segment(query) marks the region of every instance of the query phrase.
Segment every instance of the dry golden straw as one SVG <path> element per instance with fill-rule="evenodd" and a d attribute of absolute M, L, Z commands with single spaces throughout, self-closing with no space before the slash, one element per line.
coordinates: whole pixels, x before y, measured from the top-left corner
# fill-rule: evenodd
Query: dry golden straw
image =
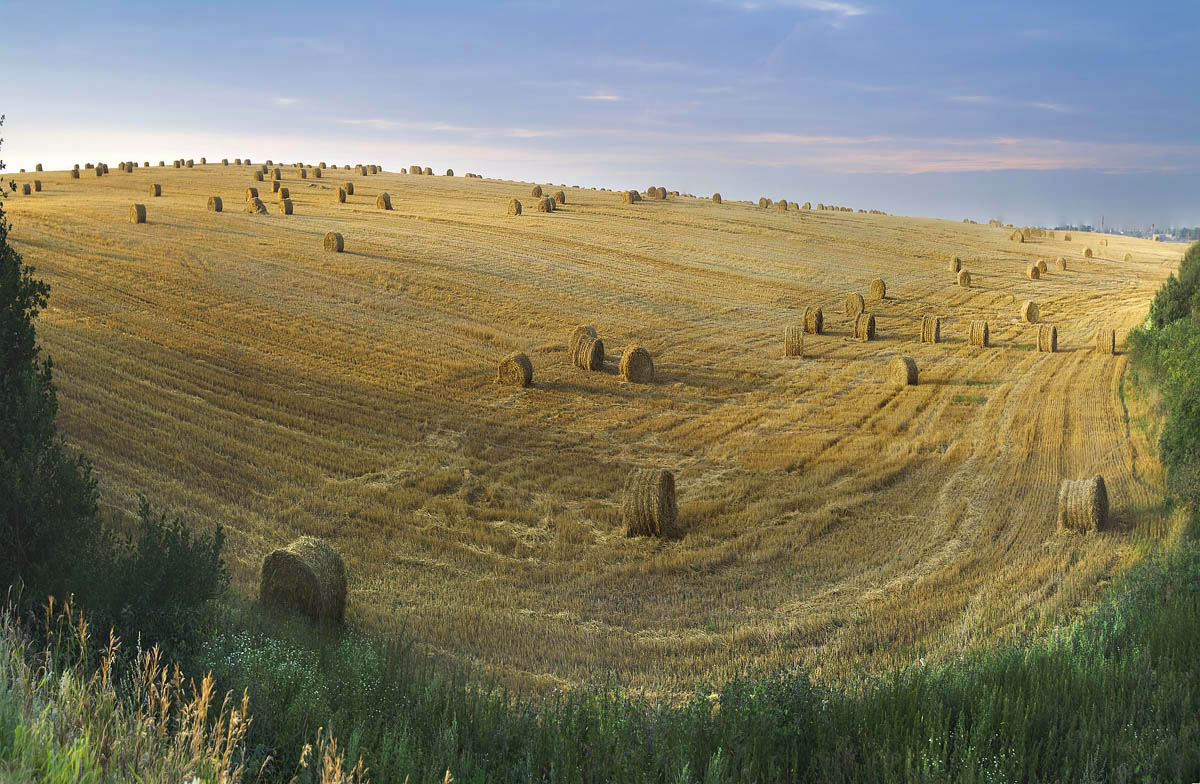
<path fill-rule="evenodd" d="M 658 469 L 637 469 L 629 476 L 625 485 L 621 514 L 627 537 L 640 536 L 670 537 L 676 534 L 678 511 L 676 502 L 674 476 L 670 471 Z"/>
<path fill-rule="evenodd" d="M 803 319 L 804 331 L 810 334 L 821 334 L 823 327 L 823 312 L 821 308 L 812 306 L 808 306 L 805 310 Z"/>
<path fill-rule="evenodd" d="M 590 325 L 579 325 L 573 331 L 568 342 L 568 350 L 570 362 L 574 365 L 591 369 L 601 369 L 603 361 L 603 343 L 598 341 L 598 332 Z M 584 358 L 584 341 L 594 341 L 599 342 L 599 362 L 593 366 L 591 354 L 595 349 L 589 345 L 588 355 Z M 581 364 L 581 359 L 586 359 L 588 364 Z"/>
<path fill-rule="evenodd" d="M 146 223 L 146 209 L 144 205 L 135 203 L 130 206 L 129 215 L 129 221 L 135 224 Z"/>
<path fill-rule="evenodd" d="M 1016 230 L 1010 235 L 1010 239 L 1015 242 L 1022 243 L 1024 242 L 1024 236 L 1020 230 Z"/>
<path fill-rule="evenodd" d="M 940 342 L 940 336 L 941 318 L 933 315 L 926 315 L 922 317 L 921 328 L 921 342 L 935 344 Z"/>
<path fill-rule="evenodd" d="M 564 205 L 566 202 L 566 193 L 562 190 L 557 190 L 553 195 L 553 199 L 556 205 Z"/>
<path fill-rule="evenodd" d="M 891 382 L 898 386 L 918 385 L 918 368 L 914 358 L 906 356 L 897 356 L 891 360 L 888 366 L 888 375 Z"/>
<path fill-rule="evenodd" d="M 316 623 L 329 624 L 341 624 L 344 619 L 347 596 L 347 582 L 344 562 L 336 550 L 325 541 L 314 537 L 304 536 L 284 548 L 273 551 L 263 560 L 260 582 L 260 599 L 265 608 L 298 612 Z"/>
<path fill-rule="evenodd" d="M 721 194 L 718 192 L 713 194 L 712 201 L 717 204 L 722 204 L 722 199 Z"/>
<path fill-rule="evenodd" d="M 161 184 L 154 183 L 150 185 L 150 195 L 153 197 L 161 197 L 162 192 L 161 189 Z"/>
<path fill-rule="evenodd" d="M 1096 340 L 1096 353 L 1103 354 L 1112 355 L 1116 353 L 1116 348 L 1115 329 L 1107 328 L 1102 328 L 1097 331 Z"/>
<path fill-rule="evenodd" d="M 1032 324 L 1038 322 L 1040 315 L 1039 307 L 1035 301 L 1025 301 L 1022 305 L 1020 313 L 1022 321 Z"/>
<path fill-rule="evenodd" d="M 32 191 L 32 186 L 28 183 L 24 183 L 21 187 L 21 191 L 22 195 L 31 195 Z"/>
<path fill-rule="evenodd" d="M 349 181 L 342 186 L 348 196 L 354 195 L 354 183 Z"/>
<path fill-rule="evenodd" d="M 1047 325 L 1041 325 L 1038 330 L 1037 345 L 1039 352 L 1054 353 L 1057 349 L 1057 330 L 1055 326 Z"/>
<path fill-rule="evenodd" d="M 953 273 L 958 273 L 962 268 L 962 262 L 960 256 L 954 256 L 950 258 L 949 266 L 949 270 Z"/>
<path fill-rule="evenodd" d="M 784 330 L 784 357 L 799 357 L 803 356 L 803 336 L 804 332 L 802 326 L 792 325 L 787 325 Z"/>
<path fill-rule="evenodd" d="M 979 347 L 989 347 L 989 328 L 987 320 L 973 320 L 970 325 L 969 334 L 969 345 Z"/>
<path fill-rule="evenodd" d="M 279 199 L 286 199 L 290 198 L 290 190 L 286 187 L 280 186 L 277 192 Z"/>
<path fill-rule="evenodd" d="M 542 197 L 536 201 L 538 212 L 554 212 L 555 208 L 555 203 L 553 199 L 549 197 Z"/>
<path fill-rule="evenodd" d="M 844 302 L 844 314 L 849 317 L 855 317 L 862 313 L 865 309 L 865 303 L 863 297 L 859 294 L 855 293 L 847 296 Z"/>
<path fill-rule="evenodd" d="M 854 334 L 857 339 L 863 341 L 869 341 L 874 339 L 876 334 L 876 327 L 874 315 L 866 313 L 861 313 L 855 318 L 854 327 Z"/>
<path fill-rule="evenodd" d="M 250 198 L 246 204 L 246 213 L 250 214 L 263 215 L 268 214 L 268 211 L 263 202 L 257 198 Z"/>
<path fill-rule="evenodd" d="M 255 171 L 253 174 L 253 179 L 258 182 L 264 182 L 264 177 L 262 171 Z"/>
<path fill-rule="evenodd" d="M 1038 280 L 1040 277 L 1040 270 L 1037 264 L 1033 264 L 1028 267 L 1026 271 L 1027 278 L 1031 280 Z"/>
<path fill-rule="evenodd" d="M 654 373 L 654 366 L 652 356 L 646 348 L 636 343 L 631 343 L 625 347 L 619 366 L 620 375 L 625 381 L 635 383 L 649 383 L 653 381 Z"/>
<path fill-rule="evenodd" d="M 253 199 L 257 199 L 259 196 L 258 189 L 255 187 L 247 187 L 244 194 L 247 201 Z"/>
<path fill-rule="evenodd" d="M 293 214 L 293 202 L 289 199 L 284 198 L 279 201 L 279 211 L 281 215 L 289 215 Z"/>
<path fill-rule="evenodd" d="M 1073 480 L 1063 480 L 1060 485 L 1057 521 L 1060 528 L 1067 531 L 1083 533 L 1100 530 L 1107 525 L 1109 514 L 1109 503 L 1105 481 L 1101 475 L 1089 479 Z"/>
<path fill-rule="evenodd" d="M 971 288 L 971 277 L 967 270 L 960 270 L 957 276 L 957 284 L 963 288 Z"/>
<path fill-rule="evenodd" d="M 339 253 L 344 251 L 344 239 L 341 233 L 331 231 L 326 233 L 323 240 L 323 246 L 326 251 Z"/>
<path fill-rule="evenodd" d="M 1065 258 L 1061 256 L 1057 257 L 1055 262 L 1058 270 L 1063 271 L 1067 271 L 1067 263 Z"/>
<path fill-rule="evenodd" d="M 1127 252 L 1128 253 L 1124 254 L 1123 260 L 1126 262 L 1132 262 L 1133 258 L 1132 254 Z"/>
<path fill-rule="evenodd" d="M 504 357 L 498 364 L 496 383 L 508 386 L 528 387 L 532 381 L 533 375 L 532 364 L 526 354 L 519 352 L 513 352 Z"/>
<path fill-rule="evenodd" d="M 877 301 L 886 299 L 886 283 L 881 279 L 872 279 L 869 289 L 870 299 Z"/>
<path fill-rule="evenodd" d="M 210 196 L 207 201 L 207 210 L 214 212 L 221 212 L 223 208 L 222 198 L 218 196 Z"/>
<path fill-rule="evenodd" d="M 1045 258 L 1038 260 L 1037 265 L 1040 273 L 1046 273 L 1048 270 L 1048 264 Z"/>
<path fill-rule="evenodd" d="M 391 210 L 392 206 L 390 196 L 387 192 L 381 192 L 376 199 L 376 205 L 377 209 L 387 210 Z"/>
<path fill-rule="evenodd" d="M 514 198 L 510 200 L 508 207 L 508 214 L 514 216 L 520 216 L 522 213 L 522 205 L 520 201 Z"/>
<path fill-rule="evenodd" d="M 543 193 L 543 188 L 539 185 L 535 185 L 531 190 L 531 196 L 534 198 L 538 198 L 542 197 Z"/>
<path fill-rule="evenodd" d="M 1089 247 L 1085 249 L 1084 254 L 1083 254 L 1085 258 L 1093 258 L 1093 250 Z"/>

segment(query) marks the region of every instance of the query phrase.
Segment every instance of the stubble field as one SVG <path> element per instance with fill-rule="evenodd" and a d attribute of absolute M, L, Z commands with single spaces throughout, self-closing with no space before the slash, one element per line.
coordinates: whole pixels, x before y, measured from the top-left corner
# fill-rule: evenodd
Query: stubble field
<path fill-rule="evenodd" d="M 62 431 L 96 463 L 104 508 L 119 520 L 135 511 L 137 492 L 200 526 L 225 525 L 235 590 L 253 597 L 262 556 L 302 533 L 326 537 L 342 552 L 351 576 L 349 618 L 374 629 L 402 626 L 431 651 L 476 665 L 517 687 L 549 688 L 610 679 L 656 694 L 678 694 L 746 671 L 799 665 L 828 678 L 956 653 L 1071 617 L 1151 543 L 1171 538 L 1175 523 L 1157 507 L 1163 477 L 1130 391 L 1121 344 L 1181 255 L 1169 244 L 1089 234 L 1013 243 L 1008 230 L 946 221 L 841 212 L 780 210 L 682 197 L 623 206 L 618 193 L 566 188 L 567 203 L 551 215 L 533 212 L 528 182 L 327 171 L 317 180 L 281 166 L 296 214 L 280 216 L 268 184 L 251 181 L 251 168 L 210 164 L 193 169 L 145 168 L 71 180 L 67 171 L 11 175 L 20 183 L 40 178 L 44 191 L 6 200 L 16 247 L 53 287 L 38 335 L 55 363 Z M 673 540 L 624 537 L 619 514 L 623 482 L 634 467 L 674 470 L 684 536 Z M 1055 518 L 1059 481 L 1101 473 L 1108 482 L 1114 525 L 1087 536 L 1059 532 Z M 866 304 L 877 320 L 877 340 L 856 342 L 840 303 L 875 277 L 887 281 L 887 299 Z M 594 324 L 609 351 L 602 373 L 573 368 L 567 360 L 567 338 L 578 323 Z M 651 351 L 657 376 L 652 384 L 626 384 L 615 371 L 623 346 L 636 340 Z M 824 309 L 825 335 L 805 335 L 804 358 L 783 357 L 783 327 L 801 322 L 806 305 Z M 518 349 L 533 360 L 534 385 L 526 390 L 495 385 L 496 361 Z M 1034 300 L 1060 337 L 1058 353 L 1037 352 L 1036 327 L 1019 320 L 1022 301 Z M 887 381 L 887 361 L 911 355 L 920 367 L 920 385 L 900 389 Z M 942 343 L 919 343 L 921 315 L 942 315 Z M 992 347 L 966 344 L 971 319 L 989 320 Z M 271 214 L 241 213 L 245 187 L 257 186 Z M 1117 328 L 1118 355 L 1093 352 L 1099 327 Z M 958 288 L 947 262 L 957 254 L 971 273 L 972 288 Z M 322 251 L 326 230 L 344 234 L 346 253 Z M 1052 262 L 1041 281 L 1024 277 L 1038 257 Z M 147 205 L 147 224 L 127 222 L 133 201 Z M 356 194 L 336 204 L 335 187 L 353 180 Z M 526 203 L 523 217 L 504 214 L 512 196 Z M 223 197 L 225 213 L 205 211 L 210 194 Z M 376 210 L 375 196 L 386 189 L 395 209 Z"/>

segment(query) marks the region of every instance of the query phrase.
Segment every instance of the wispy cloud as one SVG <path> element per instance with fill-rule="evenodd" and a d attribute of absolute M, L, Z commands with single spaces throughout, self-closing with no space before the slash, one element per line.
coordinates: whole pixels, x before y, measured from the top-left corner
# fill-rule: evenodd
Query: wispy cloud
<path fill-rule="evenodd" d="M 839 0 L 709 0 L 718 4 L 736 8 L 748 12 L 772 9 L 790 9 L 810 11 L 824 14 L 829 24 L 834 27 L 841 27 L 851 18 L 868 15 L 869 9 L 856 3 Z"/>
<path fill-rule="evenodd" d="M 591 93 L 593 94 L 577 96 L 581 100 L 614 102 L 622 100 L 621 96 L 610 93 Z"/>
<path fill-rule="evenodd" d="M 950 96 L 949 100 L 957 103 L 980 104 L 991 104 L 995 102 L 994 98 L 990 96 L 976 95 L 958 95 L 954 96 Z"/>
<path fill-rule="evenodd" d="M 1046 102 L 1032 102 L 1027 105 L 1033 108 L 1035 108 L 1058 113 L 1070 113 L 1074 111 L 1072 107 L 1061 104 Z"/>
<path fill-rule="evenodd" d="M 300 99 L 289 97 L 275 96 L 272 101 L 277 105 L 282 106 L 288 106 L 297 103 Z"/>

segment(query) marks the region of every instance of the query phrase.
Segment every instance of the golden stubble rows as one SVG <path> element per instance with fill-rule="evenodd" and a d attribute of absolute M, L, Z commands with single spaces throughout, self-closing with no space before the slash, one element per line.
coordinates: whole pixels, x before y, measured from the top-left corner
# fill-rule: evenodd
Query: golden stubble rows
<path fill-rule="evenodd" d="M 527 196 L 530 184 L 476 179 L 335 173 L 306 180 L 282 166 L 296 214 L 252 216 L 237 211 L 251 169 L 208 165 L 189 170 L 142 169 L 89 180 L 44 171 L 42 193 L 8 200 L 14 243 L 54 288 L 39 334 L 56 367 L 62 429 L 97 465 L 105 508 L 118 520 L 130 515 L 138 491 L 201 526 L 224 524 L 236 590 L 253 597 L 262 556 L 303 533 L 329 538 L 342 552 L 351 575 L 349 616 L 374 628 L 404 626 L 437 653 L 481 665 L 514 686 L 541 687 L 610 679 L 658 694 L 678 694 L 746 671 L 801 665 L 832 679 L 1005 638 L 1030 628 L 1031 618 L 1066 619 L 1172 526 L 1154 504 L 1162 479 L 1125 378 L 1128 357 L 1093 354 L 1095 328 L 1135 326 L 1180 255 L 1177 247 L 1113 236 L 1103 249 L 1094 235 L 1012 244 L 1005 229 L 926 219 L 769 209 L 683 197 L 622 206 L 619 194 L 568 187 L 566 204 L 553 214 L 506 215 L 509 198 Z M 675 470 L 684 538 L 668 542 L 620 536 L 620 490 L 630 470 L 654 465 Z M 1054 528 L 1058 481 L 1099 473 L 1108 481 L 1116 524 L 1108 533 L 1071 537 Z M 655 357 L 654 384 L 622 383 L 614 354 L 593 374 L 570 366 L 565 342 L 578 323 L 594 324 L 611 352 L 637 341 Z M 877 277 L 887 281 L 888 300 L 867 304 L 877 319 L 878 340 L 856 343 L 839 303 Z M 826 335 L 805 335 L 804 358 L 783 358 L 783 327 L 801 323 L 808 305 L 824 307 Z M 524 389 L 494 385 L 497 360 L 521 350 L 534 362 L 534 386 Z M 1031 298 L 1060 333 L 1058 354 L 1036 352 L 1036 326 L 1020 323 L 1018 308 Z M 886 362 L 899 354 L 916 358 L 920 385 L 899 390 L 887 382 Z M 1070 269 L 1027 281 L 1027 265 L 1060 254 Z M 989 320 L 993 348 L 967 346 L 969 322 Z M 942 316 L 942 343 L 920 344 L 920 318 Z M 960 290 L 946 263 L 961 255 L 973 288 Z M 346 253 L 322 251 L 326 231 L 345 235 Z M 147 224 L 123 221 L 133 200 L 147 204 Z M 338 205 L 334 188 L 353 179 L 356 194 Z M 209 195 L 223 196 L 226 212 L 206 212 Z M 163 184 L 163 197 L 145 197 L 150 181 Z M 386 189 L 393 211 L 373 207 Z M 1088 245 L 1106 258 L 1082 259 Z"/>

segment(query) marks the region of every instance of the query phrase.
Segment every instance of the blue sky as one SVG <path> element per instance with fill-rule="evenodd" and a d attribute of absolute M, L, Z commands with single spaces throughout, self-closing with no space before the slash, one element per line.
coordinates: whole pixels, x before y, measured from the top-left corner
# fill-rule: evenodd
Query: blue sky
<path fill-rule="evenodd" d="M 112 3 L 105 5 L 0 0 L 6 42 L 0 112 L 6 114 L 3 154 L 11 172 L 39 161 L 55 168 L 96 160 L 246 157 L 347 163 L 378 162 L 396 170 L 413 162 L 507 178 L 623 189 L 658 184 L 699 194 L 830 202 L 903 214 L 1047 224 L 1108 220 L 1109 225 L 1200 225 L 1200 106 L 1197 2 L 900 2 L 896 0 L 697 0 L 585 3 L 550 0 L 444 3 Z"/>

